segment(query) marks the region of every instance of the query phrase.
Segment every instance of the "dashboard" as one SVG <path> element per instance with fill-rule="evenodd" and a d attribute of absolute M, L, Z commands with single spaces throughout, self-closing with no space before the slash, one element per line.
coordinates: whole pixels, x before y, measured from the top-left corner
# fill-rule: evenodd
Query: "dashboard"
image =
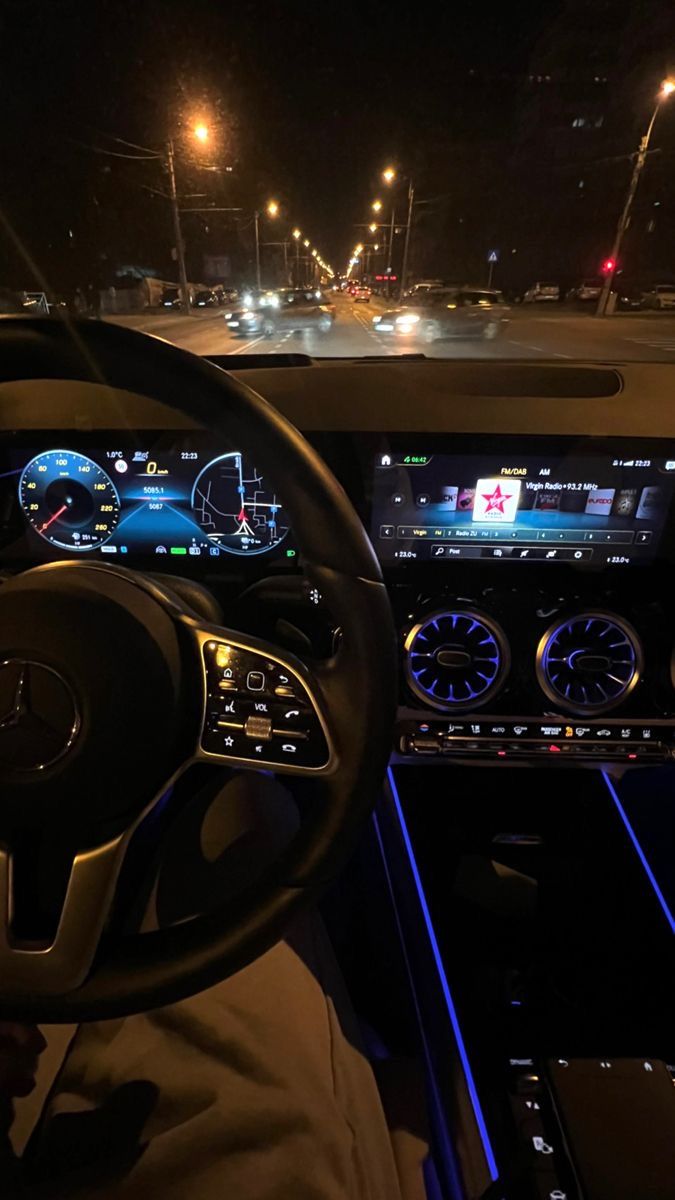
<path fill-rule="evenodd" d="M 652 374 L 651 385 L 640 393 L 628 368 L 575 368 L 493 364 L 416 364 L 349 368 L 350 391 L 345 392 L 345 364 L 242 372 L 242 376 L 297 423 L 340 479 L 369 532 L 389 589 L 400 636 L 400 692 L 394 756 L 402 760 L 635 765 L 675 758 L 675 628 L 671 608 L 671 582 L 675 557 L 675 422 L 664 404 L 673 369 L 642 364 L 635 374 Z M 147 402 L 137 398 L 135 423 L 107 422 L 103 403 L 94 429 L 73 424 L 68 436 L 35 417 L 20 434 L 7 432 L 0 443 L 0 566 L 11 571 L 43 561 L 82 556 L 199 579 L 216 592 L 227 581 L 247 592 L 281 576 L 302 580 L 302 564 L 280 490 L 243 447 L 222 445 L 187 422 L 172 430 L 148 416 Z M 292 616 L 311 646 L 322 598 L 312 592 L 312 617 Z M 442 382 L 465 395 L 450 408 L 438 395 Z"/>

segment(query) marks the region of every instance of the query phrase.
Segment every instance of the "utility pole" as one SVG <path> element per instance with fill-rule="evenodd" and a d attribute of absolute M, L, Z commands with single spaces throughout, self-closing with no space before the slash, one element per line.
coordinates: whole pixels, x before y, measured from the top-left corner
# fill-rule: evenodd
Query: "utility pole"
<path fill-rule="evenodd" d="M 258 292 L 261 290 L 261 278 L 260 255 L 259 226 L 259 211 L 255 209 L 254 214 L 255 236 L 256 266 L 256 280 Z"/>
<path fill-rule="evenodd" d="M 409 251 L 413 215 L 414 197 L 414 185 L 412 179 L 409 179 L 408 194 L 408 211 L 406 231 L 404 246 L 400 288 L 400 297 L 402 298 L 405 290 Z"/>
<path fill-rule="evenodd" d="M 646 132 L 640 143 L 623 209 L 618 224 L 614 241 L 608 263 L 611 267 L 606 273 L 595 316 L 605 316 L 624 236 L 629 224 L 630 213 L 642 171 L 645 165 L 649 144 L 656 119 L 663 101 L 675 91 L 675 83 L 667 79 L 661 86 L 656 105 Z"/>
<path fill-rule="evenodd" d="M 169 173 L 170 199 L 172 208 L 174 235 L 179 272 L 181 302 L 185 313 L 189 315 L 191 308 L 186 266 L 177 195 L 174 159 L 174 150 L 173 139 L 169 138 L 167 142 L 167 148 L 166 159 Z"/>

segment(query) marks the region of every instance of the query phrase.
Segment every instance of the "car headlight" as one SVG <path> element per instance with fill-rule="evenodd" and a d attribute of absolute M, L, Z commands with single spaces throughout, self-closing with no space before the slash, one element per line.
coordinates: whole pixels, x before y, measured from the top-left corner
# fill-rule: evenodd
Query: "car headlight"
<path fill-rule="evenodd" d="M 243 298 L 243 302 L 247 308 L 252 305 L 253 299 L 251 294 L 245 294 Z"/>
<path fill-rule="evenodd" d="M 418 323 L 420 319 L 419 315 L 414 314 L 403 316 L 399 316 L 396 320 L 396 325 L 407 326 Z"/>
<path fill-rule="evenodd" d="M 252 311 L 245 311 L 241 313 L 241 319 L 246 320 L 252 319 L 255 317 L 255 313 Z"/>
<path fill-rule="evenodd" d="M 228 320 L 232 318 L 233 314 L 233 312 L 229 311 L 231 312 L 226 312 L 224 315 L 224 319 Z"/>
<path fill-rule="evenodd" d="M 376 316 L 372 318 L 372 322 L 375 326 L 376 325 L 380 322 L 381 318 L 381 315 L 376 315 Z"/>

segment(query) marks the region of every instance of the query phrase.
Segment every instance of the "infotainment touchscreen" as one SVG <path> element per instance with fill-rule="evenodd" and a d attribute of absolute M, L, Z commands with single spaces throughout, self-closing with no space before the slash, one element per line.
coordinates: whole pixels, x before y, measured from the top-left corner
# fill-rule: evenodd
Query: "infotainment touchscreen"
<path fill-rule="evenodd" d="M 648 562 L 656 556 L 675 486 L 675 457 L 634 458 L 605 454 L 520 454 L 509 450 L 506 454 L 379 453 L 375 459 L 373 476 L 372 535 L 381 562 L 395 564 L 409 559 L 445 562 L 456 559 L 482 559 L 591 565 L 625 565 Z"/>

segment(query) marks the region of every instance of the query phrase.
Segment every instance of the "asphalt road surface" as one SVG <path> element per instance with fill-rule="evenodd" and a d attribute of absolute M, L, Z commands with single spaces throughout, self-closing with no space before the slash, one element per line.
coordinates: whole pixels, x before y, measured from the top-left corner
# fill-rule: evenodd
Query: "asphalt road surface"
<path fill-rule="evenodd" d="M 675 316 L 657 313 L 625 313 L 598 320 L 590 312 L 572 313 L 563 309 L 536 306 L 513 307 L 509 321 L 500 337 L 492 341 L 450 339 L 420 347 L 413 339 L 378 335 L 371 318 L 384 307 L 381 301 L 355 304 L 347 297 L 337 296 L 337 316 L 332 332 L 323 335 L 316 332 L 280 334 L 276 337 L 234 338 L 227 328 L 221 310 L 195 313 L 187 317 L 177 313 L 140 314 L 135 316 L 111 318 L 116 322 L 162 337 L 198 354 L 247 354 L 300 352 L 316 357 L 344 357 L 385 356 L 421 352 L 428 357 L 496 359 L 576 359 L 594 361 L 648 360 L 653 361 L 675 361 Z"/>

